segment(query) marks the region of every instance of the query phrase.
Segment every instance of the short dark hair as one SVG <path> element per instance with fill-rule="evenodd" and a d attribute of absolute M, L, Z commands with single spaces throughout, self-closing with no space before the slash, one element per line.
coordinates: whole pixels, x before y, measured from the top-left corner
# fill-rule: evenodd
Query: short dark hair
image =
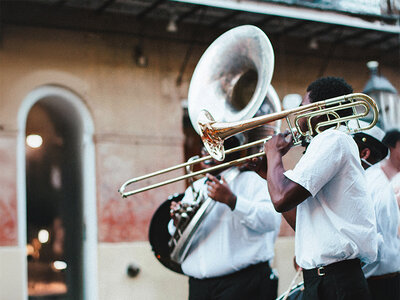
<path fill-rule="evenodd" d="M 387 147 L 391 148 L 395 148 L 398 141 L 400 141 L 400 131 L 396 129 L 392 129 L 392 130 L 387 131 L 382 141 Z"/>
<path fill-rule="evenodd" d="M 335 77 L 323 77 L 318 79 L 313 82 L 308 86 L 307 90 L 310 94 L 309 95 L 310 102 L 316 102 L 349 94 L 353 93 L 353 89 L 343 78 Z M 340 117 L 344 117 L 349 116 L 353 114 L 352 108 L 345 109 L 341 109 L 336 111 Z"/>
<path fill-rule="evenodd" d="M 323 77 L 316 80 L 309 85 L 306 92 L 310 92 L 309 98 L 311 102 L 316 102 L 348 94 L 353 93 L 353 89 L 343 78 L 335 77 Z"/>

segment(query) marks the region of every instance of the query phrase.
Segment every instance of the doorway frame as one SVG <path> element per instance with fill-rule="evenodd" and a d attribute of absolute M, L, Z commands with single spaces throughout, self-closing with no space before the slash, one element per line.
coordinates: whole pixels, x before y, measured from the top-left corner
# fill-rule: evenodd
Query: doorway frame
<path fill-rule="evenodd" d="M 26 234 L 27 229 L 26 216 L 26 157 L 25 153 L 26 123 L 28 115 L 32 107 L 39 101 L 45 98 L 52 97 L 56 97 L 62 99 L 75 108 L 82 122 L 82 138 L 81 157 L 82 181 L 83 237 L 83 295 L 86 300 L 98 299 L 98 279 L 97 260 L 98 256 L 97 223 L 96 186 L 95 157 L 95 150 L 93 138 L 94 134 L 94 125 L 91 115 L 82 98 L 68 88 L 58 85 L 43 85 L 36 88 L 27 94 L 21 104 L 18 113 L 17 163 L 17 185 L 18 219 L 18 246 L 22 249 L 23 257 L 22 272 L 24 285 L 23 290 L 24 299 L 28 299 L 28 282 L 26 252 Z"/>

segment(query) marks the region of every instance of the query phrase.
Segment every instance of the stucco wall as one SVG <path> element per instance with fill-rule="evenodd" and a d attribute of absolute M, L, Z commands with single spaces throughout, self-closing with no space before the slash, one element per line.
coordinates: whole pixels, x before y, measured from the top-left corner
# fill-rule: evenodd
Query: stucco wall
<path fill-rule="evenodd" d="M 122 273 L 115 277 L 109 277 L 117 266 L 122 268 L 129 259 L 128 253 L 132 247 L 141 253 L 147 252 L 143 265 L 153 264 L 146 240 L 150 218 L 157 207 L 170 194 L 183 191 L 184 183 L 178 183 L 122 200 L 116 189 L 129 178 L 183 162 L 183 135 L 181 125 L 182 115 L 181 100 L 187 97 L 187 92 L 192 72 L 206 46 L 196 46 L 184 74 L 182 85 L 175 84 L 188 44 L 162 40 L 142 40 L 143 49 L 149 60 L 147 68 L 138 68 L 132 57 L 134 46 L 139 42 L 137 38 L 125 35 L 98 34 L 59 30 L 6 26 L 2 31 L 2 42 L 0 48 L 0 160 L 2 171 L 0 175 L 0 246 L 12 246 L 14 258 L 24 254 L 24 245 L 18 245 L 18 212 L 17 193 L 25 193 L 17 190 L 16 152 L 18 132 L 25 128 L 18 128 L 17 116 L 23 100 L 29 92 L 42 85 L 60 85 L 72 91 L 80 97 L 88 109 L 93 119 L 95 131 L 93 138 L 96 154 L 96 178 L 99 254 L 99 298 L 105 300 L 112 290 L 121 290 L 122 295 L 142 295 L 144 287 L 151 288 L 148 281 L 136 289 L 136 283 L 123 277 Z M 281 99 L 288 93 L 303 94 L 307 84 L 317 77 L 322 67 L 326 68 L 323 75 L 342 76 L 353 85 L 355 91 L 361 91 L 369 76 L 364 59 L 354 60 L 327 59 L 324 53 L 299 57 L 291 48 L 295 46 L 272 40 L 276 59 L 272 83 Z M 279 252 L 281 264 L 280 270 L 285 278 L 289 278 L 293 271 L 291 265 L 293 252 Z M 388 66 L 380 66 L 381 71 L 399 90 L 400 72 Z M 23 288 L 23 263 L 15 264 L 19 271 L 12 273 Z M 152 275 L 161 280 L 165 273 L 158 267 L 150 267 Z M 298 159 L 299 152 L 293 151 L 286 160 L 289 167 Z M 294 235 L 284 222 L 281 235 Z M 11 287 L 1 280 L 4 284 L 0 288 L 3 292 Z M 122 261 L 117 265 L 112 264 L 113 258 Z M 186 282 L 180 276 L 176 282 Z M 1 270 L 0 277 L 8 276 Z M 151 291 L 156 295 L 160 291 Z M 111 281 L 109 285 L 102 285 Z"/>
<path fill-rule="evenodd" d="M 99 232 L 99 241 L 114 242 L 146 239 L 146 231 L 141 229 L 157 204 L 166 199 L 169 194 L 183 188 L 182 183 L 140 195 L 137 200 L 121 201 L 117 188 L 128 178 L 182 162 L 182 147 L 183 139 L 180 120 L 182 113 L 180 102 L 185 96 L 185 85 L 179 89 L 175 84 L 177 52 L 168 49 L 173 49 L 167 44 L 149 44 L 147 49 L 150 60 L 149 66 L 144 69 L 136 67 L 131 56 L 135 39 L 126 41 L 125 37 L 100 36 L 91 34 L 63 32 L 48 30 L 34 30 L 27 28 L 12 28 L 7 31 L 0 54 L 1 80 L 1 120 L 2 132 L 8 137 L 2 139 L 2 143 L 13 143 L 8 136 L 16 136 L 17 130 L 25 130 L 17 126 L 17 115 L 22 101 L 31 90 L 42 85 L 50 84 L 59 85 L 71 90 L 82 99 L 92 115 L 95 129 L 94 141 L 96 145 L 97 165 Z M 12 172 L 7 175 L 11 184 L 15 183 L 14 150 L 7 148 L 7 161 Z M 122 227 L 128 228 L 132 226 L 141 228 L 124 235 L 120 233 Z M 15 199 L 1 201 L 15 208 Z M 137 219 L 132 214 L 132 205 L 138 213 Z"/>
<path fill-rule="evenodd" d="M 25 252 L 25 248 L 9 247 L 0 247 L 0 300 L 20 300 L 24 299 L 26 282 L 26 278 L 24 274 L 22 274 L 21 269 L 25 266 L 24 259 L 26 259 Z"/>

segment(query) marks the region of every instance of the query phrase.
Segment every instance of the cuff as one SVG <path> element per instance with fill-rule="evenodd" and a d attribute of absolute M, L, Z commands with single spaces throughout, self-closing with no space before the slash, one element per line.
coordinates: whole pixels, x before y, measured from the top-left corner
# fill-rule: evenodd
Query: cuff
<path fill-rule="evenodd" d="M 251 201 L 244 199 L 243 197 L 237 196 L 236 205 L 234 211 L 233 209 L 233 213 L 237 214 L 241 216 L 247 216 L 250 212 L 251 205 Z"/>

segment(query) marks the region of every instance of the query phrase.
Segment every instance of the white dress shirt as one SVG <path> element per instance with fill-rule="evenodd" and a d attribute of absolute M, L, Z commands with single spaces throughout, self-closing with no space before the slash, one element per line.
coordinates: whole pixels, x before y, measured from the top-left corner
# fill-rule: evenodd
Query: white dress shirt
<path fill-rule="evenodd" d="M 399 210 L 395 196 L 388 179 L 381 168 L 380 163 L 371 167 L 366 170 L 366 177 L 372 200 L 374 202 L 378 233 L 380 235 L 381 239 L 378 246 L 378 256 L 376 261 L 363 267 L 363 270 L 366 278 L 373 276 L 383 275 L 400 271 L 400 238 L 397 233 L 399 222 Z"/>
<path fill-rule="evenodd" d="M 400 173 L 397 173 L 390 181 L 390 183 L 394 191 L 399 208 L 400 208 Z"/>
<path fill-rule="evenodd" d="M 298 265 L 305 269 L 310 269 L 348 259 L 358 258 L 362 261 L 369 263 L 376 259 L 377 251 L 377 232 L 373 204 L 368 193 L 363 169 L 360 162 L 358 148 L 352 137 L 338 130 L 330 129 L 319 134 L 313 138 L 305 153 L 293 170 L 289 170 L 284 173 L 286 177 L 302 186 L 310 192 L 311 196 L 297 206 L 295 241 L 295 254 Z"/>
<path fill-rule="evenodd" d="M 225 204 L 217 202 L 200 226 L 195 239 L 188 252 L 187 256 L 181 265 L 184 274 L 200 279 L 220 276 L 232 273 L 254 264 L 271 260 L 274 256 L 274 242 L 279 232 L 281 217 L 274 209 L 268 193 L 267 183 L 254 172 L 246 171 L 240 173 L 231 181 L 227 180 L 231 190 L 237 197 L 236 207 L 233 211 Z M 194 182 L 195 191 L 202 189 L 206 194 L 207 186 L 204 178 Z M 182 201 L 189 203 L 193 201 L 193 193 L 189 186 Z M 222 172 L 223 176 L 229 170 Z"/>

